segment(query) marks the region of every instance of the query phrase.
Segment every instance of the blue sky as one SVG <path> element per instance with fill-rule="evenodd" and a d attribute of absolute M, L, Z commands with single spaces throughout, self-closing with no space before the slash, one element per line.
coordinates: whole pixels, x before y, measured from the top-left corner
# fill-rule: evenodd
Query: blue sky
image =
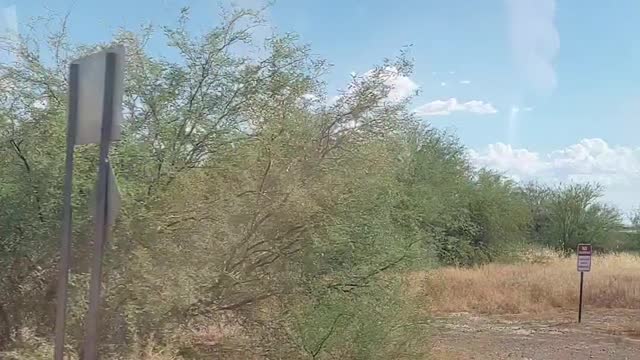
<path fill-rule="evenodd" d="M 396 55 L 403 46 L 412 45 L 410 54 L 415 60 L 415 73 L 401 84 L 418 86 L 421 94 L 413 100 L 413 106 L 424 119 L 435 126 L 453 129 L 471 150 L 470 155 L 478 165 L 493 167 L 518 179 L 539 179 L 552 182 L 598 180 L 608 185 L 606 199 L 627 210 L 640 205 L 640 197 L 635 191 L 640 185 L 640 121 L 640 47 L 636 38 L 640 31 L 640 2 L 633 0 L 614 1 L 494 0 L 479 1 L 451 0 L 394 1 L 380 0 L 277 0 L 267 13 L 269 24 L 277 32 L 294 31 L 320 56 L 329 60 L 334 65 L 327 79 L 330 90 L 336 91 L 345 85 L 351 72 L 364 73 L 384 58 Z M 150 22 L 158 25 L 173 24 L 181 6 L 192 7 L 193 28 L 203 30 L 217 23 L 219 2 L 208 0 L 119 0 L 103 1 L 81 0 L 0 0 L 0 32 L 9 27 L 14 17 L 21 32 L 30 17 L 44 15 L 44 7 L 61 14 L 70 11 L 70 30 L 72 38 L 79 42 L 106 41 L 119 26 L 131 28 Z M 260 0 L 242 0 L 235 3 L 251 7 L 261 6 Z M 152 51 L 162 52 L 162 38 L 157 38 L 152 44 Z"/>

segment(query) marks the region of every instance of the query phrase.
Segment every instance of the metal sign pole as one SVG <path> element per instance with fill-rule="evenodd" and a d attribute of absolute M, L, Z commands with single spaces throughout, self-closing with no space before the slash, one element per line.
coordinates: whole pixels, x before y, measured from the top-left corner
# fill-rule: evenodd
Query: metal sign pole
<path fill-rule="evenodd" d="M 582 316 L 583 298 L 583 294 L 584 272 L 589 272 L 591 269 L 592 244 L 578 244 L 577 251 L 577 271 L 580 272 L 580 280 L 579 299 L 578 320 L 580 324 Z"/>
<path fill-rule="evenodd" d="M 66 314 L 68 279 L 70 264 L 72 236 L 72 184 L 75 140 L 76 136 L 78 109 L 78 64 L 71 64 L 69 72 L 69 94 L 67 136 L 65 168 L 65 176 L 63 192 L 63 215 L 61 245 L 61 253 L 57 294 L 55 333 L 55 360 L 63 360 L 64 354 L 65 320 Z"/>
<path fill-rule="evenodd" d="M 116 54 L 109 52 L 106 56 L 106 61 L 103 108 L 102 113 L 102 120 L 97 196 L 97 204 L 95 221 L 96 229 L 93 260 L 90 285 L 89 306 L 87 317 L 84 353 L 83 360 L 97 360 L 98 324 L 98 312 L 100 304 L 101 293 L 102 261 L 104 253 L 104 247 L 108 237 L 109 229 L 107 218 L 109 211 L 108 196 L 109 170 L 108 155 L 111 138 L 114 107 L 114 92 L 116 61 Z"/>
<path fill-rule="evenodd" d="M 582 314 L 583 296 L 583 286 L 584 276 L 584 272 L 580 272 L 580 281 L 579 300 L 579 306 L 578 319 L 578 323 L 581 323 Z"/>

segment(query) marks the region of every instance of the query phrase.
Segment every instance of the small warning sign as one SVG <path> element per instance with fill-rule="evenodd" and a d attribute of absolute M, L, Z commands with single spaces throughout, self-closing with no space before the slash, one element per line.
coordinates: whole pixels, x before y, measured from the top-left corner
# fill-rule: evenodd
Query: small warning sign
<path fill-rule="evenodd" d="M 590 244 L 579 244 L 577 251 L 577 271 L 582 272 L 589 272 L 591 267 L 592 245 Z"/>

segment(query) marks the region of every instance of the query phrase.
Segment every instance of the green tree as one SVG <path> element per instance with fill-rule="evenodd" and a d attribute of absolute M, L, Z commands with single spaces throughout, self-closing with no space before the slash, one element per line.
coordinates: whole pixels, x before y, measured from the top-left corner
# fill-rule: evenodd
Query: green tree
<path fill-rule="evenodd" d="M 547 228 L 550 221 L 550 210 L 552 198 L 554 191 L 551 187 L 543 184 L 533 182 L 529 182 L 520 186 L 521 195 L 526 203 L 530 211 L 531 221 L 530 232 L 529 236 L 531 241 L 537 244 L 546 244 Z"/>
<path fill-rule="evenodd" d="M 605 243 L 609 234 L 621 228 L 621 216 L 618 209 L 596 202 L 602 195 L 602 186 L 589 184 L 572 184 L 555 190 L 549 205 L 549 220 L 546 231 L 547 242 L 568 254 L 575 250 L 578 243 L 592 243 L 597 246 Z"/>
<path fill-rule="evenodd" d="M 472 219 L 477 228 L 472 240 L 475 247 L 482 251 L 488 261 L 508 257 L 523 246 L 527 239 L 531 218 L 529 210 L 526 203 L 519 193 L 516 183 L 493 172 L 480 169 L 476 176 L 470 206 Z"/>
<path fill-rule="evenodd" d="M 469 196 L 471 192 L 471 167 L 466 158 L 465 149 L 456 137 L 442 131 L 430 128 L 424 129 L 418 128 L 409 134 L 407 141 L 406 164 L 400 178 L 404 188 L 401 201 L 396 211 L 398 220 L 406 229 L 422 239 L 425 256 L 431 257 L 435 261 L 445 264 L 468 264 L 474 262 L 474 249 L 470 239 L 477 229 L 471 220 L 471 214 L 469 210 Z"/>

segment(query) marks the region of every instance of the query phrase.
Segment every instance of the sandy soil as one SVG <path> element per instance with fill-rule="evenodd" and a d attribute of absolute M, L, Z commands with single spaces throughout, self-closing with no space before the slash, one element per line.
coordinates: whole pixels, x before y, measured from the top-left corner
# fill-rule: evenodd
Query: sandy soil
<path fill-rule="evenodd" d="M 593 310 L 585 309 L 581 325 L 577 323 L 577 312 L 562 312 L 530 315 L 486 316 L 463 313 L 445 315 L 433 317 L 432 358 L 437 359 L 556 359 L 560 360 L 583 359 L 640 359 L 640 310 Z"/>

